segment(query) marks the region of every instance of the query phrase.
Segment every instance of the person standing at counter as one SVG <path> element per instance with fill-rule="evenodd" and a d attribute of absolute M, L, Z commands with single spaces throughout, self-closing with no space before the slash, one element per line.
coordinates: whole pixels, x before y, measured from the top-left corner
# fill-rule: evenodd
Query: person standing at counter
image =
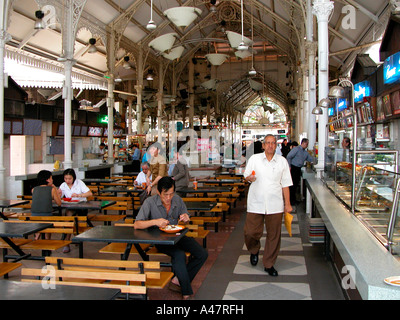
<path fill-rule="evenodd" d="M 307 138 L 303 138 L 300 145 L 292 149 L 288 154 L 286 158 L 290 167 L 293 184 L 290 189 L 290 197 L 291 205 L 294 206 L 296 205 L 296 195 L 297 189 L 299 185 L 302 173 L 301 169 L 303 166 L 305 161 L 313 162 L 313 159 L 306 149 L 307 149 L 309 141 Z"/>
<path fill-rule="evenodd" d="M 188 165 L 184 157 L 182 156 L 181 151 L 178 151 L 177 156 L 177 161 L 172 171 L 171 176 L 175 181 L 175 189 L 176 193 L 180 196 L 183 196 L 183 194 L 179 192 L 180 190 L 188 187 L 190 178 Z"/>
<path fill-rule="evenodd" d="M 289 144 L 287 139 L 284 139 L 282 143 L 281 148 L 282 156 L 286 158 L 288 153 L 290 152 L 290 144 Z"/>
<path fill-rule="evenodd" d="M 244 237 L 246 246 L 250 254 L 250 262 L 253 266 L 257 265 L 259 252 L 261 246 L 260 241 L 265 226 L 267 232 L 263 255 L 263 260 L 264 270 L 271 276 L 278 276 L 278 273 L 274 267 L 275 262 L 278 256 L 281 240 L 282 217 L 284 212 L 291 212 L 292 208 L 290 204 L 290 195 L 289 188 L 292 184 L 289 167 L 287 162 L 284 157 L 276 154 L 276 138 L 272 135 L 267 135 L 264 139 L 263 146 L 264 152 L 252 155 L 248 161 L 244 174 L 245 179 L 251 183 L 248 194 L 247 203 L 247 212 L 244 230 Z"/>
<path fill-rule="evenodd" d="M 149 147 L 149 152 L 151 156 L 150 162 L 150 171 L 147 176 L 152 178 L 151 184 L 147 188 L 147 192 L 150 193 L 151 191 L 151 195 L 157 195 L 157 184 L 160 179 L 165 176 L 168 176 L 167 166 L 167 162 L 165 157 L 162 153 L 161 155 L 162 147 L 160 143 L 156 142 Z"/>
<path fill-rule="evenodd" d="M 61 197 L 70 198 L 73 200 L 78 200 L 87 201 L 87 197 L 93 196 L 91 191 L 82 180 L 76 178 L 75 170 L 71 169 L 66 169 L 63 173 L 64 178 L 64 182 L 60 186 L 59 190 L 61 191 Z M 65 214 L 69 216 L 74 215 L 87 215 L 87 210 L 66 210 Z M 70 252 L 70 248 L 68 244 L 68 246 L 64 247 L 63 252 L 66 253 Z M 66 236 L 66 240 L 70 239 L 71 235 L 70 234 Z"/>

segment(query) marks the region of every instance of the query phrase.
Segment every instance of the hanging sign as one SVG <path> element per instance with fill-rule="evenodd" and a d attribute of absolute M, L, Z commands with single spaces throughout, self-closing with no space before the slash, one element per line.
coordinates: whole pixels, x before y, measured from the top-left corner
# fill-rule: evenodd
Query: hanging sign
<path fill-rule="evenodd" d="M 397 53 L 387 58 L 384 62 L 383 77 L 384 75 L 384 84 L 390 84 L 398 82 L 400 79 L 400 52 Z"/>
<path fill-rule="evenodd" d="M 354 102 L 358 102 L 363 101 L 363 98 L 372 96 L 371 95 L 370 81 L 364 81 L 354 85 Z"/>

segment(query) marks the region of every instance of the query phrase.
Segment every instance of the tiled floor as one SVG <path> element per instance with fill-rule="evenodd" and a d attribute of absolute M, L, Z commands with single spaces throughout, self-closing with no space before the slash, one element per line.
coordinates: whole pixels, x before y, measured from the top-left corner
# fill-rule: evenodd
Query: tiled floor
<path fill-rule="evenodd" d="M 265 243 L 265 234 L 261 240 L 261 245 L 259 261 L 258 266 L 252 266 L 249 261 L 249 254 L 244 244 L 243 233 L 244 213 L 203 283 L 196 294 L 196 299 L 217 300 L 305 300 L 318 299 L 340 300 L 344 298 L 329 262 L 323 258 L 321 246 L 308 244 L 307 216 L 300 204 L 292 222 L 292 236 L 291 238 L 282 223 L 282 234 L 281 249 L 275 267 L 279 273 L 279 277 L 271 277 L 264 270 L 262 263 L 263 244 Z"/>

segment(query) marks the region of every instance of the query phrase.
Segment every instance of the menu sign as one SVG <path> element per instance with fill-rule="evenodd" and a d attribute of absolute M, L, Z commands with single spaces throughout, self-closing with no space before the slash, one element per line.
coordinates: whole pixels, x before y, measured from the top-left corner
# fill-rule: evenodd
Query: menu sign
<path fill-rule="evenodd" d="M 391 93 L 390 97 L 392 109 L 393 110 L 393 114 L 400 114 L 400 92 L 398 91 L 394 91 L 396 92 Z"/>

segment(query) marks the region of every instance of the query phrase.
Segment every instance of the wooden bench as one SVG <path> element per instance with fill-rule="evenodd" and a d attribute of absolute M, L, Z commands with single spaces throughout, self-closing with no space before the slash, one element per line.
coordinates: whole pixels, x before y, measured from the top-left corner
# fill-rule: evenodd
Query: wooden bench
<path fill-rule="evenodd" d="M 33 282 L 42 283 L 46 280 L 49 284 L 58 285 L 82 286 L 91 287 L 97 287 L 118 289 L 125 294 L 127 300 L 133 295 L 140 297 L 143 299 L 147 299 L 147 289 L 144 284 L 146 281 L 146 275 L 138 273 L 129 273 L 106 271 L 93 271 L 89 270 L 85 271 L 71 270 L 60 270 L 56 269 L 52 266 L 46 266 L 40 269 L 30 268 L 22 268 L 21 273 L 23 277 L 20 281 L 27 282 Z"/>
<path fill-rule="evenodd" d="M 226 218 L 226 213 L 230 213 L 231 207 L 230 203 L 229 198 L 215 197 L 202 197 L 198 198 L 194 197 L 184 197 L 186 198 L 182 198 L 184 202 L 198 202 L 198 201 L 202 202 L 206 202 L 217 203 L 215 207 L 209 212 L 211 212 L 218 215 L 219 214 L 223 215 L 222 216 L 222 221 L 225 222 Z"/>
<path fill-rule="evenodd" d="M 116 260 L 94 259 L 71 258 L 59 257 L 46 257 L 45 262 L 48 264 L 54 265 L 57 269 L 70 270 L 81 270 L 79 271 L 92 270 L 98 271 L 100 270 L 116 272 L 144 273 L 146 276 L 146 281 L 145 285 L 147 288 L 158 289 L 163 289 L 173 277 L 173 273 L 169 271 L 161 271 L 161 266 L 160 262 L 154 261 L 132 261 Z"/>
<path fill-rule="evenodd" d="M 40 223 L 52 223 L 54 227 L 45 229 L 38 233 L 50 233 L 66 235 L 67 234 L 72 234 L 76 235 L 90 228 L 88 224 L 88 218 L 85 216 L 19 216 L 18 219 L 23 222 Z"/>
<path fill-rule="evenodd" d="M 7 262 L 4 262 L 0 263 L 0 277 L 3 276 L 5 277 L 3 278 L 8 278 L 8 273 L 22 266 L 22 264 L 21 263 Z"/>
<path fill-rule="evenodd" d="M 221 217 L 216 217 L 194 216 L 196 217 L 191 217 L 191 221 L 195 222 L 204 226 L 204 229 L 206 229 L 207 224 L 214 224 L 214 228 L 215 232 L 218 232 L 218 224 L 221 220 Z"/>

